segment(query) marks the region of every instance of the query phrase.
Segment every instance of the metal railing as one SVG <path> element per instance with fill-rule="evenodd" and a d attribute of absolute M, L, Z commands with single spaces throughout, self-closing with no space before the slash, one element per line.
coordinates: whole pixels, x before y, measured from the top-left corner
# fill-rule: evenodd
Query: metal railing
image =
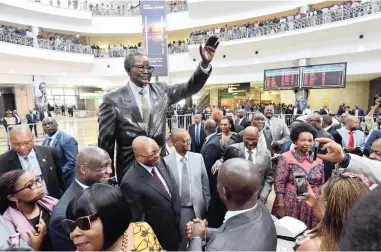
<path fill-rule="evenodd" d="M 27 0 L 27 1 L 46 5 L 54 7 L 61 8 L 76 10 L 87 11 L 92 12 L 92 15 L 97 16 L 134 16 L 141 15 L 139 3 L 137 1 L 137 5 L 133 6 L 132 5 L 128 6 L 128 1 L 95 1 L 88 0 L 83 1 L 75 0 Z M 167 3 L 167 13 L 187 11 L 188 9 L 187 1 L 175 1 L 171 3 Z"/>
<path fill-rule="evenodd" d="M 168 46 L 168 50 L 169 54 L 173 54 L 180 53 L 188 52 L 188 45 L 186 44 L 176 45 L 170 44 L 172 45 Z"/>
<path fill-rule="evenodd" d="M 261 26 L 248 28 L 244 27 L 236 27 L 235 29 L 222 32 L 217 32 L 213 30 L 209 32 L 202 32 L 202 34 L 193 34 L 190 38 L 190 44 L 204 44 L 209 36 L 214 35 L 218 37 L 222 41 L 226 41 L 244 39 L 255 37 L 266 36 L 305 28 L 327 24 L 344 20 L 351 19 L 363 16 L 370 15 L 381 12 L 381 2 L 373 0 L 372 2 L 364 3 L 354 7 L 345 6 L 341 6 L 337 9 L 313 16 L 309 16 L 298 19 L 289 20 L 285 22 L 274 23 Z"/>
<path fill-rule="evenodd" d="M 0 29 L 0 41 L 8 43 L 16 44 L 33 47 L 33 39 L 32 37 L 24 36 L 17 34 L 13 32 L 4 31 Z"/>

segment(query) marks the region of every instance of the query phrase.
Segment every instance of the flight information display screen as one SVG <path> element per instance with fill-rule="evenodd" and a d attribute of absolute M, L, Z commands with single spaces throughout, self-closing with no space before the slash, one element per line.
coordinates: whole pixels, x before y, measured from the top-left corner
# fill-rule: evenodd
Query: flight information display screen
<path fill-rule="evenodd" d="M 273 69 L 264 71 L 264 90 L 269 90 L 290 89 L 294 89 L 299 87 L 300 79 L 300 68 L 298 67 L 293 67 L 291 68 Z"/>
<path fill-rule="evenodd" d="M 335 64 L 329 64 L 309 66 L 301 67 L 301 87 L 304 88 L 344 88 L 346 81 L 346 69 L 347 63 L 337 63 Z"/>

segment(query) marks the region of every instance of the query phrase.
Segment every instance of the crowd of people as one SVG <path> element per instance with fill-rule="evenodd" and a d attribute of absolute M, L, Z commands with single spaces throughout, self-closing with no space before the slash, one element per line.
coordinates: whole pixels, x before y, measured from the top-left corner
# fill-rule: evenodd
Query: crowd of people
<path fill-rule="evenodd" d="M 312 9 L 304 13 L 300 13 L 293 15 L 278 17 L 268 20 L 258 20 L 240 25 L 235 25 L 230 26 L 226 25 L 210 29 L 191 32 L 190 37 L 190 44 L 200 44 L 204 43 L 208 36 L 214 35 L 218 36 L 221 41 L 242 39 L 260 36 L 270 35 L 293 30 L 335 22 L 347 19 L 355 18 L 361 16 L 377 13 L 381 11 L 381 1 L 377 0 L 367 1 L 347 1 L 340 4 L 336 4 L 318 9 Z"/>
<path fill-rule="evenodd" d="M 101 1 L 103 2 L 87 0 L 82 1 L 76 0 L 49 0 L 49 2 L 43 0 L 42 4 L 43 3 L 48 4 L 55 7 L 72 9 L 77 10 L 91 11 L 93 15 L 98 16 L 129 16 L 140 15 L 140 1 L 107 1 L 109 2 Z M 181 0 L 172 0 L 167 2 L 167 12 L 171 13 L 172 12 L 187 11 L 187 1 Z M 33 0 L 37 3 L 41 3 L 41 0 Z"/>
<path fill-rule="evenodd" d="M 274 117 L 275 108 L 271 104 L 254 111 L 252 118 L 248 120 L 246 104 L 236 112 L 223 108 L 193 108 L 186 111 L 193 114 L 193 122 L 187 129 L 177 128 L 172 130 L 164 147 L 167 153 L 161 158 L 161 149 L 154 140 L 144 136 L 137 137 L 131 145 L 136 161 L 123 177 L 117 181 L 113 178 L 112 160 L 107 152 L 95 145 L 78 149 L 78 142 L 71 136 L 59 130 L 57 121 L 51 117 L 43 118 L 42 124 L 46 137 L 41 146 L 34 145 L 32 129 L 17 124 L 9 133 L 12 150 L 0 155 L 0 214 L 1 247 L 30 248 L 37 251 L 42 250 L 98 251 L 102 250 L 123 251 L 201 250 L 206 236 L 206 250 L 277 250 L 276 224 L 278 219 L 288 216 L 303 222 L 308 230 L 296 239 L 297 251 L 336 251 L 343 248 L 352 249 L 381 248 L 379 232 L 375 231 L 365 221 L 369 213 L 376 214 L 374 221 L 379 225 L 379 211 L 365 211 L 362 203 L 381 195 L 380 189 L 370 192 L 381 179 L 381 115 L 373 121 L 373 116 L 381 103 L 379 97 L 367 115 L 372 119 L 374 130 L 368 138 L 361 132 L 355 110 L 352 116 L 343 112 L 340 123 L 334 126 L 330 114 L 313 113 L 304 120 L 296 119 L 289 128 L 284 121 Z M 297 177 L 301 174 L 305 180 L 305 190 L 300 194 L 295 194 Z M 356 237 L 360 229 L 370 232 L 366 239 Z M 321 146 L 318 155 L 314 157 L 317 143 Z M 209 119 L 202 119 L 205 112 L 212 115 Z M 215 232 L 221 225 L 229 227 Z M 153 191 L 148 190 L 146 186 L 153 186 Z M 17 110 L 12 117 L 16 121 Z M 147 185 L 141 186 L 141 178 Z M 355 218 L 360 213 L 364 218 Z M 368 205 L 371 209 L 379 205 Z M 335 143 L 338 136 L 342 139 Z"/>
<path fill-rule="evenodd" d="M 32 32 L 28 29 L 17 29 L 11 26 L 1 25 L 0 26 L 0 41 L 3 41 L 9 43 L 18 44 L 28 46 L 33 46 L 33 37 Z"/>

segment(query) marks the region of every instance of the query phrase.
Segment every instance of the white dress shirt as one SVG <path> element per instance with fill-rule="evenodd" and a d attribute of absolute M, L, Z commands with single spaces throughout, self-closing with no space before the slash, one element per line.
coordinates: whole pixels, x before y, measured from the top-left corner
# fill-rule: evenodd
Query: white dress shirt
<path fill-rule="evenodd" d="M 252 151 L 252 155 L 253 163 L 255 163 L 256 151 L 256 149 L 252 149 L 254 150 L 250 150 Z M 245 146 L 245 159 L 248 160 L 249 158 L 249 154 L 250 156 L 249 151 Z"/>
<path fill-rule="evenodd" d="M 162 176 L 158 168 L 156 167 L 155 167 L 156 169 L 156 173 L 158 176 L 160 180 L 166 189 L 169 195 L 171 196 L 169 188 L 166 182 Z M 149 172 L 152 177 L 153 175 L 152 173 L 153 167 L 150 167 L 143 164 L 138 161 L 138 163 L 142 166 Z"/>
<path fill-rule="evenodd" d="M 186 185 L 182 185 L 182 177 L 183 163 L 181 160 L 183 157 L 184 156 L 182 156 L 176 152 L 176 161 L 179 177 L 179 190 L 180 196 L 181 198 L 182 187 Z M 187 166 L 189 177 L 189 184 L 185 186 L 189 186 L 190 197 L 192 200 L 192 195 L 191 178 L 190 180 L 191 173 L 189 165 L 189 157 L 188 153 L 190 152 L 187 152 L 184 157 L 187 158 L 186 159 L 187 161 Z"/>
<path fill-rule="evenodd" d="M 231 211 L 227 211 L 225 215 L 224 222 L 225 222 L 229 219 L 240 214 L 242 214 L 250 211 L 256 208 L 257 207 L 257 203 L 254 207 L 247 209 L 243 210 Z"/>
<path fill-rule="evenodd" d="M 240 120 L 239 118 L 239 123 L 238 124 L 240 125 L 244 118 L 243 116 Z"/>
<path fill-rule="evenodd" d="M 49 146 L 53 146 L 54 142 L 55 138 L 56 140 L 57 135 L 59 132 L 59 130 L 57 130 L 55 134 L 52 136 L 47 138 L 50 138 L 51 140 L 49 144 Z"/>
<path fill-rule="evenodd" d="M 90 187 L 83 184 L 76 179 L 74 180 L 84 189 L 88 189 L 86 188 Z"/>

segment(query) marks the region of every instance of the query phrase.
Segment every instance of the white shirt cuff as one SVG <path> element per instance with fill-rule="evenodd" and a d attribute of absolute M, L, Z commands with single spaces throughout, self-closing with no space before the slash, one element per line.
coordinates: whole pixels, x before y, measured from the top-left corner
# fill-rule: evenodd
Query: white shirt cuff
<path fill-rule="evenodd" d="M 210 71 L 212 66 L 211 66 L 210 62 L 207 68 L 203 68 L 202 64 L 201 63 L 200 61 L 200 68 L 205 74 L 209 74 Z"/>

